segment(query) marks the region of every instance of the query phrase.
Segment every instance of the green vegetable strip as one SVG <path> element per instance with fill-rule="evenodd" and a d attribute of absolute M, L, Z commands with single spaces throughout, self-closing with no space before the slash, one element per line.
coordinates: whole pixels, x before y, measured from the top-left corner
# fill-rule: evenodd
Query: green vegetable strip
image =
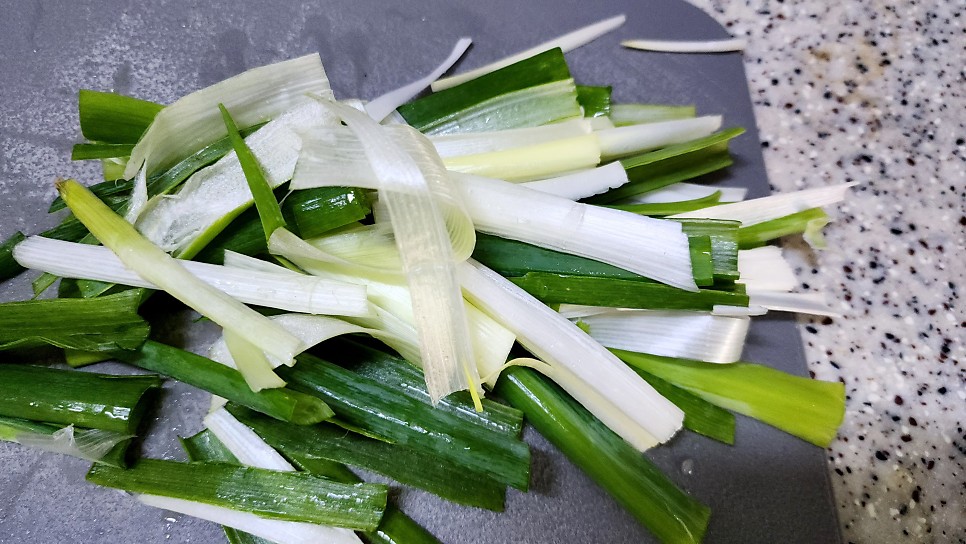
<path fill-rule="evenodd" d="M 738 239 L 740 223 L 735 221 L 706 219 L 677 219 L 682 225 L 683 230 L 690 236 L 707 236 L 711 237 L 713 275 L 716 280 L 733 281 L 737 280 L 739 276 L 738 265 Z"/>
<path fill-rule="evenodd" d="M 243 408 L 228 404 L 228 411 L 240 421 L 251 428 L 266 442 L 287 457 L 322 459 L 345 464 L 381 474 L 406 485 L 425 490 L 455 503 L 498 511 L 504 510 L 505 487 L 486 477 L 466 469 L 433 453 L 429 453 L 397 444 L 391 444 L 350 432 L 331 424 L 321 424 L 308 427 L 301 427 L 276 421 Z"/>
<path fill-rule="evenodd" d="M 126 157 L 129 156 L 135 144 L 90 143 L 74 144 L 71 153 L 71 160 L 81 160 L 102 159 Z"/>
<path fill-rule="evenodd" d="M 597 117 L 609 115 L 611 110 L 611 103 L 612 87 L 608 86 L 587 86 L 579 85 L 576 87 L 577 93 L 577 101 L 584 110 L 584 117 Z"/>
<path fill-rule="evenodd" d="M 27 445 L 33 445 L 30 440 L 26 440 L 24 436 L 33 437 L 43 436 L 50 437 L 67 427 L 65 426 L 0 416 L 0 440 L 18 443 L 27 442 Z M 108 438 L 115 440 L 121 439 L 113 448 L 94 462 L 125 469 L 127 465 L 125 461 L 127 450 L 131 443 L 131 438 L 120 439 L 127 436 L 110 431 L 96 430 L 97 433 L 111 433 L 106 437 L 102 434 L 99 438 Z M 91 431 L 75 427 L 75 442 L 85 441 L 83 434 Z M 85 439 L 90 440 L 89 434 Z M 61 450 L 57 453 L 66 453 Z M 91 459 L 85 456 L 84 459 Z"/>
<path fill-rule="evenodd" d="M 129 435 L 135 435 L 141 418 L 147 407 L 147 392 L 159 388 L 162 381 L 156 376 L 118 376 L 13 364 L 0 365 L 0 416 L 14 417 L 38 421 L 106 430 Z"/>
<path fill-rule="evenodd" d="M 692 273 L 696 284 L 700 287 L 706 287 L 714 285 L 713 246 L 710 236 L 706 235 L 689 235 L 688 238 L 691 257 L 692 269 Z"/>
<path fill-rule="evenodd" d="M 288 224 L 296 226 L 295 233 L 304 239 L 315 237 L 331 230 L 357 222 L 365 218 L 371 211 L 368 199 L 362 190 L 354 188 L 325 187 L 292 192 L 282 203 L 282 212 Z M 250 209 L 244 212 L 204 248 L 195 259 L 200 261 L 221 264 L 226 250 L 251 256 L 267 253 L 266 237 L 256 210 Z"/>
<path fill-rule="evenodd" d="M 333 412 L 324 402 L 315 397 L 285 388 L 267 389 L 256 393 L 251 391 L 241 374 L 236 370 L 201 356 L 170 346 L 149 340 L 138 351 L 121 353 L 118 358 L 127 363 L 171 377 L 275 418 L 300 425 L 311 425 L 332 417 Z"/>
<path fill-rule="evenodd" d="M 571 75 L 561 50 L 557 48 L 539 54 L 451 88 L 427 96 L 404 105 L 397 110 L 412 127 L 425 132 L 440 120 L 456 116 L 461 111 L 493 98 L 512 92 L 535 86 L 569 79 Z"/>
<path fill-rule="evenodd" d="M 612 104 L 610 116 L 616 127 L 645 123 L 691 118 L 696 117 L 696 109 L 693 105 L 685 106 L 643 104 Z"/>
<path fill-rule="evenodd" d="M 13 258 L 12 253 L 15 246 L 26 238 L 23 233 L 18 231 L 5 240 L 0 245 L 0 282 L 16 276 L 24 270 Z"/>
<path fill-rule="evenodd" d="M 373 544 L 438 544 L 438 540 L 393 505 L 388 503 L 377 530 L 365 533 L 366 540 Z M 234 464 L 239 464 L 233 454 L 207 429 L 195 435 L 181 441 L 191 461 L 219 461 Z M 289 460 L 297 469 L 349 485 L 363 481 L 343 465 L 324 460 L 292 455 Z M 267 542 L 257 537 L 225 526 L 225 532 L 230 544 L 261 544 Z M 257 417 L 263 417 L 242 408 L 248 414 Z"/>
<path fill-rule="evenodd" d="M 512 282 L 546 304 L 575 304 L 623 308 L 695 310 L 710 311 L 714 305 L 748 306 L 748 297 L 743 292 L 714 289 L 702 289 L 697 292 L 688 292 L 658 283 L 611 278 L 579 276 L 536 272 L 530 272 L 521 277 L 509 277 Z"/>
<path fill-rule="evenodd" d="M 749 249 L 761 246 L 770 241 L 787 235 L 804 233 L 811 222 L 822 221 L 826 223 L 830 220 L 828 215 L 820 208 L 813 208 L 775 219 L 738 229 L 738 243 L 740 249 Z"/>
<path fill-rule="evenodd" d="M 401 392 L 426 404 L 431 404 L 422 373 L 419 369 L 404 359 L 348 339 L 337 339 L 327 342 L 326 347 L 338 353 L 340 365 L 368 378 L 384 384 L 392 384 Z M 482 399 L 483 411 L 478 413 L 468 392 L 460 391 L 443 398 L 436 404 L 435 409 L 445 411 L 463 419 L 469 423 L 514 437 L 519 437 L 522 430 L 523 416 L 520 411 L 500 403 L 487 399 Z"/>
<path fill-rule="evenodd" d="M 525 413 L 528 422 L 559 449 L 663 542 L 698 543 L 705 532 L 711 511 L 681 491 L 645 457 L 598 421 L 588 412 L 559 388 L 530 369 L 512 368 L 504 372 L 497 384 L 496 392 Z"/>
<path fill-rule="evenodd" d="M 471 428 L 460 418 L 407 396 L 395 388 L 364 377 L 326 361 L 307 354 L 297 356 L 298 363 L 292 367 L 278 367 L 277 372 L 294 389 L 318 396 L 327 402 L 341 419 L 367 432 L 390 441 L 439 456 L 443 460 L 462 465 L 467 469 L 489 477 L 498 482 L 525 491 L 528 485 L 530 452 L 526 444 L 501 433 L 488 430 L 478 426 Z"/>
<path fill-rule="evenodd" d="M 81 131 L 85 138 L 92 141 L 122 144 L 135 144 L 156 116 L 164 107 L 160 104 L 112 93 L 81 89 L 79 93 L 78 103 Z"/>
<path fill-rule="evenodd" d="M 728 144 L 729 140 L 743 133 L 743 128 L 730 128 L 690 142 L 668 146 L 664 148 L 621 160 L 631 182 L 600 195 L 592 197 L 587 202 L 603 204 L 661 188 L 671 184 L 693 178 L 730 166 L 733 162 L 728 152 Z"/>
<path fill-rule="evenodd" d="M 376 528 L 386 504 L 387 487 L 375 484 L 342 484 L 304 473 L 272 471 L 223 463 L 184 463 L 142 458 L 137 464 L 126 470 L 94 465 L 87 475 L 87 480 L 95 484 L 136 493 L 168 497 L 208 504 L 254 514 L 264 518 L 313 523 L 368 531 Z"/>
<path fill-rule="evenodd" d="M 132 291 L 95 299 L 53 299 L 0 303 L 0 350 L 16 348 L 30 348 L 46 345 L 90 351 L 112 352 L 118 350 L 134 350 L 144 342 L 149 332 L 149 325 L 136 313 L 140 300 L 139 293 Z"/>
<path fill-rule="evenodd" d="M 618 350 L 610 350 L 635 369 L 640 369 L 687 390 L 716 405 L 760 420 L 821 447 L 827 447 L 835 437 L 838 427 L 844 418 L 845 402 L 844 384 L 837 382 L 825 382 L 792 375 L 765 366 L 747 363 L 717 364 L 689 360 L 666 358 Z"/>
<path fill-rule="evenodd" d="M 730 445 L 734 445 L 735 417 L 732 413 L 704 400 L 698 396 L 644 371 L 637 369 L 635 370 L 662 395 L 680 408 L 685 412 L 684 425 L 687 429 Z"/>
<path fill-rule="evenodd" d="M 707 196 L 685 201 L 654 203 L 648 203 L 617 205 L 605 205 L 609 207 L 648 216 L 664 216 L 669 215 L 702 209 L 715 205 L 720 201 L 721 193 L 719 190 Z"/>
<path fill-rule="evenodd" d="M 254 202 L 259 215 L 266 242 L 277 228 L 285 227 L 286 223 L 279 205 L 274 195 L 272 187 L 266 180 L 256 158 L 243 139 L 229 113 L 222 103 L 218 105 L 234 150 L 241 166 L 249 188 L 253 196 Z"/>

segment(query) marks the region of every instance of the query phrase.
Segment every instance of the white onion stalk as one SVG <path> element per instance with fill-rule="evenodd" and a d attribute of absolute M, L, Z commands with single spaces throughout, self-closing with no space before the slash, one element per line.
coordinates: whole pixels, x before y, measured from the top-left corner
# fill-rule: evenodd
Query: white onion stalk
<path fill-rule="evenodd" d="M 717 191 L 721 193 L 720 202 L 726 203 L 737 202 L 744 200 L 748 189 L 741 187 L 727 187 L 711 186 L 682 182 L 678 182 L 665 187 L 623 199 L 614 203 L 619 204 L 666 203 L 692 200 L 710 196 Z"/>
<path fill-rule="evenodd" d="M 769 291 L 757 291 L 749 294 L 749 307 L 756 306 L 764 308 L 770 311 L 779 311 L 822 316 L 839 317 L 842 313 L 832 310 L 829 306 L 823 295 L 819 293 L 792 293 Z"/>
<path fill-rule="evenodd" d="M 448 57 L 428 75 L 418 80 L 378 97 L 365 105 L 365 110 L 374 121 L 381 122 L 392 112 L 401 105 L 407 102 L 424 89 L 429 86 L 448 70 L 460 59 L 472 43 L 471 38 L 461 38 L 457 43 Z"/>
<path fill-rule="evenodd" d="M 431 136 L 430 139 L 440 156 L 446 158 L 497 151 L 527 146 L 589 134 L 594 130 L 592 121 L 588 119 L 573 119 L 540 126 L 482 132 L 448 134 Z"/>
<path fill-rule="evenodd" d="M 244 303 L 298 312 L 318 314 L 364 316 L 369 313 L 364 287 L 295 273 L 281 267 L 257 271 L 182 260 L 181 265 L 189 272 L 205 283 Z M 126 266 L 107 247 L 61 241 L 35 236 L 27 239 L 17 245 L 13 257 L 24 266 L 67 278 L 86 279 L 152 289 L 158 289 L 157 285 L 144 279 Z"/>
<path fill-rule="evenodd" d="M 710 135 L 721 127 L 722 116 L 717 115 L 686 119 L 674 120 L 627 126 L 601 130 L 594 133 L 598 137 L 602 160 L 609 160 L 636 154 L 675 144 L 683 143 Z"/>
<path fill-rule="evenodd" d="M 473 222 L 479 231 L 597 260 L 685 290 L 697 291 L 692 274 L 688 240 L 678 223 L 645 217 L 623 211 L 584 204 L 499 180 L 454 174 Z"/>
<path fill-rule="evenodd" d="M 155 196 L 149 202 L 135 225 L 147 238 L 167 251 L 191 257 L 209 238 L 238 214 L 252 204 L 253 199 L 236 154 L 232 151 L 213 164 L 194 173 L 175 194 Z M 256 157 L 271 187 L 277 187 L 291 179 L 301 148 L 301 140 L 295 131 L 333 123 L 335 119 L 317 101 L 313 100 L 283 114 L 247 137 L 245 141 Z M 219 118 L 216 124 L 223 126 Z"/>
<path fill-rule="evenodd" d="M 289 360 L 302 350 L 301 342 L 260 314 L 200 279 L 183 266 L 183 262 L 176 260 L 141 235 L 121 217 L 116 214 L 87 189 L 75 181 L 64 181 L 57 184 L 58 191 L 73 212 L 99 241 L 116 254 L 124 265 L 143 278 L 222 327 L 248 339 L 266 353 L 283 360 Z"/>
<path fill-rule="evenodd" d="M 478 402 L 479 375 L 477 371 L 459 284 L 454 269 L 455 257 L 444 219 L 429 182 L 411 155 L 393 142 L 382 127 L 356 110 L 332 103 L 328 105 L 337 113 L 362 142 L 365 154 L 379 183 L 380 198 L 387 206 L 410 290 L 427 388 L 433 403 L 453 392 L 468 389 Z M 413 140 L 421 137 L 415 130 L 409 129 Z"/>
<path fill-rule="evenodd" d="M 634 103 L 630 104 L 612 104 L 608 117 L 615 126 L 623 126 L 663 121 L 675 119 L 693 118 L 696 114 L 696 107 L 692 106 L 681 106 Z"/>
<path fill-rule="evenodd" d="M 746 250 L 739 250 L 738 255 L 739 282 L 745 285 L 748 293 L 767 291 L 789 292 L 797 287 L 798 281 L 791 266 L 783 256 L 781 248 L 774 246 L 762 246 L 762 247 Z"/>
<path fill-rule="evenodd" d="M 581 322 L 588 327 L 590 336 L 606 347 L 670 357 L 692 359 L 715 363 L 732 363 L 740 358 L 750 322 L 749 318 L 738 318 L 717 316 L 704 312 L 636 310 L 614 310 L 580 318 Z"/>
<path fill-rule="evenodd" d="M 602 166 L 565 175 L 541 180 L 526 182 L 520 185 L 531 189 L 573 200 L 577 200 L 605 192 L 611 189 L 619 187 L 629 182 L 626 171 L 620 162 L 615 161 Z"/>
<path fill-rule="evenodd" d="M 294 59 L 252 69 L 183 97 L 159 112 L 132 152 L 124 173 L 125 178 L 130 179 L 144 165 L 149 175 L 165 168 L 227 134 L 226 127 L 221 121 L 218 104 L 224 104 L 241 128 L 271 120 L 283 112 L 310 101 L 309 94 L 334 98 L 320 58 L 316 53 Z"/>
<path fill-rule="evenodd" d="M 612 430 L 642 452 L 669 439 L 683 426 L 683 412 L 661 396 L 626 365 L 575 325 L 509 281 L 471 259 L 459 265 L 460 280 L 468 299 L 516 335 L 520 343 L 537 357 L 555 369 L 572 374 L 580 380 L 568 380 L 560 385 Z"/>
<path fill-rule="evenodd" d="M 182 499 L 143 494 L 136 495 L 136 499 L 146 505 L 206 520 L 221 525 L 227 526 L 279 544 L 317 544 L 323 542 L 329 544 L 358 544 L 360 541 L 354 532 L 345 529 L 307 523 L 263 518 L 251 513 Z"/>
<path fill-rule="evenodd" d="M 119 443 L 132 437 L 132 435 L 126 435 L 115 432 L 98 429 L 75 429 L 72 424 L 54 431 L 51 435 L 38 432 L 22 431 L 18 432 L 13 436 L 4 439 L 26 446 L 39 449 L 45 451 L 67 455 L 93 462 L 99 461 Z"/>
<path fill-rule="evenodd" d="M 435 81 L 432 85 L 432 91 L 437 92 L 476 78 L 548 50 L 559 47 L 564 53 L 586 44 L 622 25 L 627 18 L 622 14 L 581 28 L 538 45 L 526 50 L 473 70 Z"/>
<path fill-rule="evenodd" d="M 239 421 L 225 409 L 220 409 L 210 413 L 204 418 L 203 423 L 215 436 L 234 456 L 242 465 L 283 472 L 295 472 L 296 470 L 285 458 L 269 445 L 250 428 Z"/>
<path fill-rule="evenodd" d="M 670 40 L 645 40 L 641 39 L 621 41 L 621 45 L 628 48 L 657 52 L 684 53 L 718 53 L 742 51 L 746 48 L 746 40 L 739 38 L 721 40 L 706 40 L 692 41 Z"/>
<path fill-rule="evenodd" d="M 809 209 L 830 205 L 844 200 L 847 190 L 858 183 L 852 182 L 832 186 L 809 189 L 794 192 L 778 194 L 750 200 L 717 206 L 670 216 L 672 218 L 703 218 L 736 220 L 741 222 L 744 227 L 779 218 Z"/>

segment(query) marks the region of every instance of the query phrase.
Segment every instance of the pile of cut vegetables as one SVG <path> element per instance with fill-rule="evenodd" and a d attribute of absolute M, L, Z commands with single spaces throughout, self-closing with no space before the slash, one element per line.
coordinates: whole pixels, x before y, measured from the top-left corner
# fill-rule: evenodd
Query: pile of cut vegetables
<path fill-rule="evenodd" d="M 74 369 L 111 359 L 146 371 L 133 377 L 26 364 L 0 364 L 0 439 L 90 460 L 89 482 L 130 492 L 141 503 L 220 523 L 230 542 L 436 543 L 436 539 L 388 500 L 388 485 L 364 482 L 350 469 L 361 469 L 462 505 L 501 511 L 509 488 L 528 490 L 531 451 L 520 435 L 526 420 L 663 542 L 700 542 L 711 512 L 660 472 L 642 453 L 688 431 L 732 445 L 738 412 L 822 447 L 829 445 L 844 414 L 843 384 L 811 380 L 740 360 L 751 317 L 773 311 L 831 314 L 820 296 L 795 292 L 795 276 L 773 240 L 797 234 L 819 247 L 828 217 L 822 208 L 844 199 L 848 184 L 744 201 L 743 191 L 692 182 L 732 164 L 727 143 L 744 132 L 689 106 L 611 103 L 611 88 L 575 83 L 563 53 L 622 24 L 622 17 L 600 22 L 470 74 L 439 79 L 469 47 L 463 39 L 438 69 L 409 85 L 367 102 L 334 96 L 318 54 L 252 69 L 164 106 L 112 93 L 82 90 L 78 100 L 84 142 L 73 147 L 73 159 L 102 161 L 105 181 L 89 186 L 62 179 L 50 211 L 69 210 L 60 225 L 34 236 L 15 235 L 0 245 L 0 281 L 36 269 L 33 300 L 0 304 L 0 349 L 47 355 L 53 345 Z M 128 451 L 163 381 L 171 378 L 212 393 L 203 432 L 181 439 L 188 462 L 133 457 Z M 157 299 L 162 290 L 223 330 L 203 355 L 160 342 L 143 316 Z"/>

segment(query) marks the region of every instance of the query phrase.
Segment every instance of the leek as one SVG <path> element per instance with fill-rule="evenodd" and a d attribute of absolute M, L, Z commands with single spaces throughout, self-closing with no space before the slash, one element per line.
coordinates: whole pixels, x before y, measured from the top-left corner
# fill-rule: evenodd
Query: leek
<path fill-rule="evenodd" d="M 135 435 L 150 398 L 147 393 L 160 387 L 161 381 L 157 376 L 118 376 L 23 365 L 3 364 L 0 368 L 0 416 L 14 417 L 44 422 L 98 429 L 131 436 Z"/>
<path fill-rule="evenodd" d="M 716 193 L 720 193 L 720 202 L 735 202 L 744 200 L 748 189 L 741 187 L 734 187 L 712 186 L 682 182 L 678 182 L 658 189 L 616 201 L 614 204 L 624 205 L 631 204 L 651 204 L 675 202 L 705 198 Z"/>
<path fill-rule="evenodd" d="M 70 156 L 71 160 L 84 160 L 113 158 L 129 156 L 134 146 L 133 144 L 88 143 L 84 144 L 75 144 L 72 149 Z"/>
<path fill-rule="evenodd" d="M 613 104 L 610 108 L 609 117 L 616 127 L 622 126 L 679 119 L 691 118 L 696 116 L 696 108 L 691 106 L 656 105 L 652 104 Z"/>
<path fill-rule="evenodd" d="M 622 46 L 629 48 L 656 52 L 679 53 L 723 53 L 741 51 L 746 47 L 746 40 L 739 38 L 733 38 L 722 40 L 690 41 L 656 40 L 626 40 L 621 42 Z"/>
<path fill-rule="evenodd" d="M 689 143 L 694 140 L 707 137 L 720 128 L 722 120 L 722 116 L 706 116 L 697 118 L 673 120 L 613 128 L 595 132 L 600 145 L 602 159 L 611 160 L 637 154 L 672 145 Z"/>
<path fill-rule="evenodd" d="M 534 427 L 612 496 L 634 517 L 664 542 L 699 542 L 706 531 L 710 510 L 680 490 L 645 457 L 604 426 L 589 412 L 559 389 L 529 369 L 510 368 L 498 383 L 497 392 L 525 413 L 527 419 Z"/>
<path fill-rule="evenodd" d="M 630 365 L 685 389 L 716 405 L 762 421 L 823 448 L 828 447 L 844 417 L 845 405 L 845 392 L 843 383 L 820 381 L 791 375 L 765 366 L 747 363 L 720 365 L 680 359 L 671 359 L 619 350 L 611 350 L 619 357 Z"/>
<path fill-rule="evenodd" d="M 0 350 L 37 347 L 44 345 L 50 345 L 66 349 L 103 352 L 137 349 L 145 340 L 149 332 L 149 325 L 136 313 L 140 302 L 139 292 L 130 291 L 93 299 L 51 299 L 0 303 Z"/>
<path fill-rule="evenodd" d="M 612 88 L 609 86 L 591 86 L 577 85 L 577 99 L 583 110 L 585 117 L 593 118 L 606 116 L 610 115 L 612 106 L 611 102 Z"/>
<path fill-rule="evenodd" d="M 81 132 L 85 138 L 92 141 L 116 144 L 135 144 L 162 109 L 162 105 L 118 94 L 81 89 L 78 96 L 78 109 Z"/>
<path fill-rule="evenodd" d="M 740 249 L 749 249 L 761 246 L 768 242 L 787 235 L 807 233 L 811 231 L 818 231 L 831 220 L 821 208 L 812 208 L 804 211 L 794 213 L 778 218 L 766 221 L 749 226 L 742 226 L 738 232 L 738 240 Z M 814 247 L 822 244 L 810 244 Z"/>
<path fill-rule="evenodd" d="M 656 389 L 659 393 L 684 411 L 684 427 L 689 430 L 732 446 L 735 440 L 735 416 L 730 412 L 713 404 L 686 390 L 636 368 L 637 373 Z"/>
<path fill-rule="evenodd" d="M 18 443 L 25 446 L 45 451 L 67 455 L 93 462 L 122 467 L 123 455 L 132 436 L 99 429 L 82 429 L 69 425 L 65 427 L 50 424 L 33 422 L 16 418 L 0 417 L 0 440 Z"/>
<path fill-rule="evenodd" d="M 532 189 L 574 200 L 590 197 L 621 186 L 629 181 L 625 170 L 619 161 L 601 166 L 547 179 L 527 182 L 521 185 Z"/>
<path fill-rule="evenodd" d="M 697 210 L 713 206 L 719 203 L 722 195 L 721 191 L 715 191 L 709 195 L 689 200 L 670 202 L 642 203 L 628 204 L 616 204 L 606 205 L 609 207 L 643 215 L 654 216 L 664 216 L 691 211 Z"/>
<path fill-rule="evenodd" d="M 743 228 L 781 218 L 798 212 L 833 204 L 843 201 L 849 189 L 858 183 L 852 182 L 826 187 L 820 187 L 787 193 L 777 194 L 765 197 L 722 205 L 707 209 L 675 215 L 674 218 L 693 218 L 722 219 L 740 221 Z"/>
<path fill-rule="evenodd" d="M 122 353 L 118 358 L 127 363 L 171 377 L 275 418 L 301 425 L 311 425 L 332 417 L 333 412 L 321 399 L 288 389 L 270 389 L 254 393 L 238 371 L 198 355 L 173 347 L 149 340 L 138 351 Z"/>
<path fill-rule="evenodd" d="M 23 233 L 18 231 L 9 237 L 0 244 L 0 282 L 2 282 L 16 276 L 25 269 L 13 258 L 13 251 L 16 246 L 26 238 Z"/>
<path fill-rule="evenodd" d="M 696 219 L 677 219 L 682 225 L 682 229 L 690 236 L 710 236 L 712 247 L 712 270 L 714 279 L 726 282 L 733 282 L 739 277 L 738 264 L 738 255 L 739 247 L 737 238 L 740 225 L 735 221 L 710 219 L 706 220 Z"/>
<path fill-rule="evenodd" d="M 223 463 L 183 463 L 151 459 L 141 459 L 131 468 L 124 470 L 98 465 L 93 466 L 87 475 L 87 480 L 95 484 L 140 494 L 167 497 L 250 513 L 263 518 L 338 526 L 368 531 L 376 528 L 386 503 L 386 487 L 374 484 L 341 484 L 302 473 L 272 471 Z"/>
<path fill-rule="evenodd" d="M 278 358 L 288 360 L 301 350 L 300 341 L 262 316 L 200 280 L 163 251 L 140 235 L 131 225 L 115 214 L 83 186 L 73 181 L 58 182 L 58 189 L 72 210 L 101 242 L 115 252 L 124 264 L 140 276 L 173 296 L 225 328 L 251 340 L 255 345 Z"/>

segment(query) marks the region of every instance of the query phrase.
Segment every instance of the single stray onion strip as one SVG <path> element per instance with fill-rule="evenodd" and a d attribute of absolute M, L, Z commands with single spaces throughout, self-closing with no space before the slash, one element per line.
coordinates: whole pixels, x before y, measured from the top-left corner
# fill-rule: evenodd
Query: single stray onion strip
<path fill-rule="evenodd" d="M 226 329 L 248 339 L 262 350 L 282 360 L 290 360 L 304 348 L 298 339 L 263 316 L 196 277 L 179 262 L 139 234 L 135 228 L 118 216 L 85 187 L 72 180 L 57 182 L 57 189 L 74 214 L 102 244 L 111 249 L 126 266 L 140 276 Z"/>
<path fill-rule="evenodd" d="M 627 48 L 656 52 L 683 53 L 721 53 L 743 51 L 746 46 L 746 40 L 739 38 L 720 40 L 701 40 L 693 41 L 671 40 L 649 40 L 639 39 L 622 41 L 621 45 Z"/>

